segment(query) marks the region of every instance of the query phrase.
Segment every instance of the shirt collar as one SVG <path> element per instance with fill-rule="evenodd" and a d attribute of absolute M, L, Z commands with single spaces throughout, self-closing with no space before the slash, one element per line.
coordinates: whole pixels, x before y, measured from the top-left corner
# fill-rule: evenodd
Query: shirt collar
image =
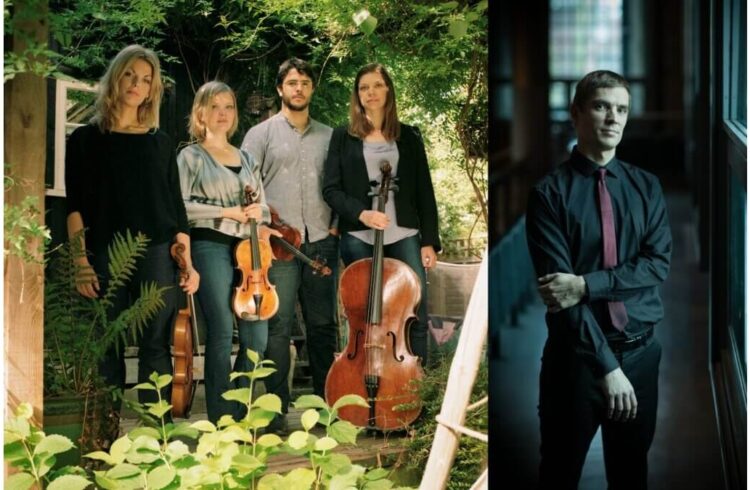
<path fill-rule="evenodd" d="M 600 166 L 586 157 L 579 151 L 577 146 L 575 146 L 571 154 L 570 161 L 572 167 L 584 175 L 591 177 L 590 176 L 596 173 L 598 169 L 605 168 L 608 174 L 617 178 L 622 177 L 622 166 L 619 160 L 615 156 L 603 167 Z"/>
<path fill-rule="evenodd" d="M 308 123 L 302 131 L 298 131 L 296 127 L 291 123 L 284 113 L 280 110 L 274 117 L 278 117 L 284 120 L 288 124 L 291 129 L 298 132 L 303 135 L 310 131 L 313 125 L 314 121 L 308 114 Z"/>

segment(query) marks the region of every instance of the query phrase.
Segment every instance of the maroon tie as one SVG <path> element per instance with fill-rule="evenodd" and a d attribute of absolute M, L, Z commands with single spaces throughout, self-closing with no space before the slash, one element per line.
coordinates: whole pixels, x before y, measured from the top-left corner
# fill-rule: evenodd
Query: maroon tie
<path fill-rule="evenodd" d="M 602 227 L 603 255 L 603 264 L 605 269 L 610 269 L 615 267 L 618 263 L 617 254 L 617 246 L 612 205 L 611 198 L 606 185 L 606 169 L 600 168 L 598 171 L 598 190 Z M 613 326 L 621 332 L 628 323 L 627 312 L 624 303 L 619 301 L 608 302 L 608 309 Z"/>

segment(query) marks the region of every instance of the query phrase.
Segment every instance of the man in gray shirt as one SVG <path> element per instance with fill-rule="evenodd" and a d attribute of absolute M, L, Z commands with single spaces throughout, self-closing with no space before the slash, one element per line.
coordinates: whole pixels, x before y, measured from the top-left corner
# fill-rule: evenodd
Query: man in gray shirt
<path fill-rule="evenodd" d="M 286 418 L 290 397 L 287 381 L 290 367 L 289 347 L 292 328 L 295 320 L 295 303 L 299 297 L 306 329 L 307 347 L 313 380 L 314 393 L 323 397 L 326 377 L 337 346 L 337 267 L 339 256 L 335 218 L 323 198 L 321 189 L 324 165 L 332 132 L 331 128 L 309 117 L 309 105 L 314 89 L 315 78 L 311 65 L 299 59 L 293 58 L 282 63 L 277 74 L 277 90 L 282 102 L 281 112 L 248 130 L 241 147 L 252 154 L 260 167 L 267 203 L 277 211 L 282 219 L 302 233 L 301 251 L 312 258 L 321 257 L 334 270 L 332 275 L 325 277 L 313 273 L 312 268 L 296 259 L 288 262 L 274 261 L 269 271 L 269 280 L 275 285 L 279 298 L 279 311 L 269 322 L 269 334 L 266 357 L 275 362 L 277 371 L 266 379 L 266 390 L 281 397 L 283 415 L 275 419 L 268 431 L 286 433 Z"/>

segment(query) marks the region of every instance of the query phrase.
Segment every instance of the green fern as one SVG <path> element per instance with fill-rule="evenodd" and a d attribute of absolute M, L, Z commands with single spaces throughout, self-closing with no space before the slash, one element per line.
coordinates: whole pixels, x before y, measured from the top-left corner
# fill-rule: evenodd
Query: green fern
<path fill-rule="evenodd" d="M 108 250 L 110 280 L 99 298 L 91 299 L 81 296 L 76 289 L 76 281 L 82 273 L 81 268 L 75 261 L 85 253 L 81 244 L 81 234 L 76 235 L 64 246 L 59 248 L 48 267 L 45 289 L 45 395 L 56 395 L 67 393 L 84 394 L 103 386 L 103 381 L 98 372 L 98 366 L 111 346 L 115 346 L 119 353 L 129 333 L 133 339 L 137 339 L 148 321 L 165 305 L 162 296 L 168 287 L 159 287 L 153 282 L 141 284 L 141 297 L 111 320 L 108 314 L 120 289 L 126 286 L 136 272 L 137 260 L 145 254 L 149 239 L 140 233 L 134 237 L 128 232 L 124 235 L 116 234 Z"/>

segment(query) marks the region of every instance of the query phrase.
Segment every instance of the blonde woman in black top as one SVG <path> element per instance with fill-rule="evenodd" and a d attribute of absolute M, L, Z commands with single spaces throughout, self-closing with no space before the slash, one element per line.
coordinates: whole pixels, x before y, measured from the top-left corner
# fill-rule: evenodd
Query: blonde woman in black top
<path fill-rule="evenodd" d="M 169 136 L 158 128 L 160 103 L 163 90 L 159 61 L 154 52 L 135 44 L 125 48 L 114 57 L 100 82 L 95 108 L 96 113 L 90 124 L 76 129 L 70 137 L 66 149 L 67 228 L 69 237 L 74 237 L 84 228 L 83 245 L 89 256 L 78 259 L 84 270 L 93 271 L 97 274 L 82 274 L 77 289 L 84 297 L 95 298 L 103 291 L 108 280 L 107 248 L 116 232 L 144 233 L 150 240 L 147 251 L 137 262 L 137 269 L 126 290 L 121 290 L 112 310 L 122 310 L 138 297 L 141 282 L 154 281 L 160 286 L 177 286 L 176 266 L 168 251 L 172 240 L 185 244 L 189 276 L 179 284 L 185 292 L 192 293 L 198 290 L 199 276 L 192 266 L 186 213 L 181 196 L 173 142 Z M 171 287 L 164 296 L 165 306 L 147 325 L 139 342 L 139 382 L 147 381 L 153 371 L 163 374 L 171 373 L 170 335 L 175 312 L 177 288 Z M 125 382 L 125 366 L 123 358 L 112 348 L 99 369 L 108 384 L 122 388 Z M 155 401 L 156 393 L 141 389 L 138 394 L 142 402 Z M 168 399 L 170 391 L 167 387 L 162 395 Z"/>

